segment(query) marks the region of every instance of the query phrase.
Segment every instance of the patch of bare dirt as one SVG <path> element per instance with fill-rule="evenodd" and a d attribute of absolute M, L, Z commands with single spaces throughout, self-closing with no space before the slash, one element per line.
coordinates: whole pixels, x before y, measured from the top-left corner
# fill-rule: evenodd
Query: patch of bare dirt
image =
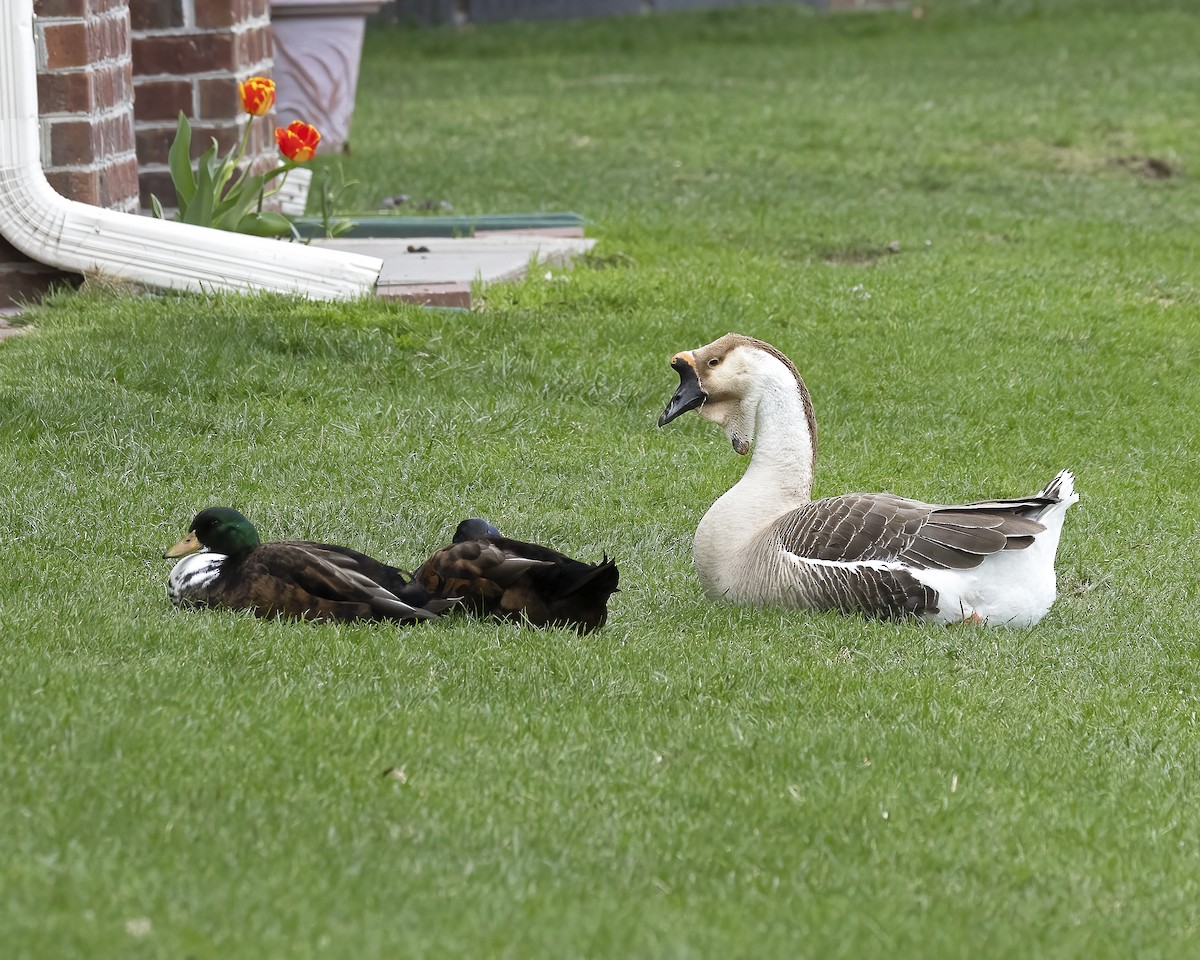
<path fill-rule="evenodd" d="M 830 266 L 847 265 L 870 265 L 886 257 L 899 253 L 901 249 L 900 241 L 892 241 L 883 247 L 865 246 L 859 246 L 837 250 L 826 251 L 822 256 L 823 262 Z"/>
<path fill-rule="evenodd" d="M 1134 174 L 1149 179 L 1171 179 L 1181 175 L 1182 171 L 1178 164 L 1174 164 L 1160 157 L 1136 155 L 1113 158 L 1111 163 L 1115 166 L 1125 169 Z"/>

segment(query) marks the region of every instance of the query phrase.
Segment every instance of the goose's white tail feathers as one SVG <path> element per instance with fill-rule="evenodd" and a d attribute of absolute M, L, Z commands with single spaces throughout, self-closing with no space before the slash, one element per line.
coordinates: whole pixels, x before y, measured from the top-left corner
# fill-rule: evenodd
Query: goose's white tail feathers
<path fill-rule="evenodd" d="M 1053 478 L 1039 494 L 1040 497 L 1063 502 L 1063 509 L 1078 501 L 1078 496 L 1074 488 L 1074 478 L 1071 470 L 1062 470 Z"/>
<path fill-rule="evenodd" d="M 1036 519 L 1049 527 L 1061 526 L 1066 510 L 1080 498 L 1074 488 L 1074 478 L 1071 470 L 1063 470 L 1054 477 L 1037 496 L 1053 501 L 1043 509 Z"/>
<path fill-rule="evenodd" d="M 938 591 L 940 609 L 934 619 L 949 623 L 971 620 L 1022 627 L 1034 626 L 1048 612 L 1056 597 L 1055 559 L 1066 510 L 1079 499 L 1074 489 L 1073 474 L 1064 469 L 1032 499 L 1046 501 L 1037 513 L 1030 516 L 1046 527 L 1025 549 L 998 552 L 988 557 L 975 569 L 963 572 L 924 570 L 913 574 L 923 583 Z"/>

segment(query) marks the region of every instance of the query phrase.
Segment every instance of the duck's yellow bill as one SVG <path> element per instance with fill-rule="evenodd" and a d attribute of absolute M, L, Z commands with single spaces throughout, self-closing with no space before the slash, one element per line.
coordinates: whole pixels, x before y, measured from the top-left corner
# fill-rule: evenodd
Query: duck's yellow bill
<path fill-rule="evenodd" d="M 164 558 L 176 558 L 185 556 L 202 550 L 203 546 L 198 539 L 194 531 L 192 531 L 183 539 L 168 549 L 163 554 Z"/>

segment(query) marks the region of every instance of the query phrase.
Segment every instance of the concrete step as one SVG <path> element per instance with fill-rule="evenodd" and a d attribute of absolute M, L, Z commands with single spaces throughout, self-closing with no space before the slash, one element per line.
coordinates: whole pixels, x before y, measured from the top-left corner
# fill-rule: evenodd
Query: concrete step
<path fill-rule="evenodd" d="M 439 306 L 471 307 L 473 285 L 478 282 L 482 286 L 521 278 L 533 267 L 569 265 L 573 259 L 587 252 L 596 243 L 595 239 L 549 235 L 544 232 L 501 231 L 497 233 L 455 238 L 437 237 L 379 238 L 321 238 L 312 240 L 311 244 L 382 258 L 383 264 L 377 288 L 378 297 Z"/>

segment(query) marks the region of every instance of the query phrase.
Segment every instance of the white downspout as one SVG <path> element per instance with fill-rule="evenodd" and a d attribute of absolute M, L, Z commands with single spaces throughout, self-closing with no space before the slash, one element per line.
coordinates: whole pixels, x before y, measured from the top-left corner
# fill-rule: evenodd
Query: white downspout
<path fill-rule="evenodd" d="M 204 291 L 274 291 L 327 300 L 352 298 L 372 293 L 383 263 L 378 258 L 283 242 L 113 211 L 66 199 L 52 190 L 40 165 L 33 0 L 0 0 L 0 234 L 30 259 L 78 274 L 92 271 L 152 287 Z"/>

